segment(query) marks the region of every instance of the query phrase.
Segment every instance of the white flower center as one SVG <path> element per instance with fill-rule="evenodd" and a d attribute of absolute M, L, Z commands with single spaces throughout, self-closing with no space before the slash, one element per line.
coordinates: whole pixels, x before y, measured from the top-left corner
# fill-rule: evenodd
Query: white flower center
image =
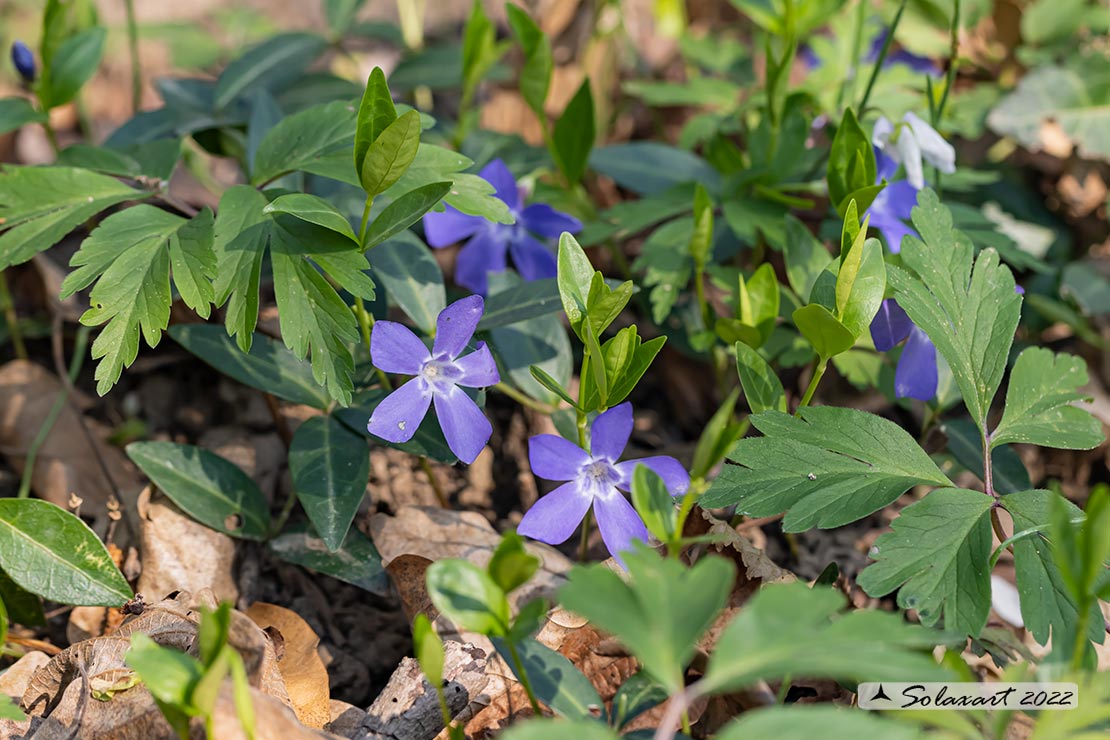
<path fill-rule="evenodd" d="M 579 476 L 581 483 L 588 488 L 595 489 L 605 489 L 617 484 L 619 476 L 613 465 L 608 459 L 600 458 L 592 458 L 580 468 Z"/>
<path fill-rule="evenodd" d="M 455 385 L 462 374 L 453 362 L 443 357 L 426 360 L 422 365 L 419 377 L 423 383 L 435 392 L 442 393 L 448 392 Z"/>

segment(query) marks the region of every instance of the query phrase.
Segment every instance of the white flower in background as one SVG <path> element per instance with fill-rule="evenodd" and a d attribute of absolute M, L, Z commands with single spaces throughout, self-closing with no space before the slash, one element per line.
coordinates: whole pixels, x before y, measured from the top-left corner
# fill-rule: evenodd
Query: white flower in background
<path fill-rule="evenodd" d="M 904 166 L 908 182 L 917 189 L 925 187 L 922 160 L 938 168 L 940 172 L 948 174 L 955 172 L 955 150 L 934 128 L 912 112 L 907 112 L 899 124 L 893 124 L 883 116 L 874 125 L 872 143 L 894 160 Z"/>
<path fill-rule="evenodd" d="M 1019 593 L 1013 584 L 993 574 L 991 580 L 992 589 L 991 594 L 992 608 L 1004 621 L 1016 627 L 1024 627 L 1024 622 L 1022 617 Z"/>

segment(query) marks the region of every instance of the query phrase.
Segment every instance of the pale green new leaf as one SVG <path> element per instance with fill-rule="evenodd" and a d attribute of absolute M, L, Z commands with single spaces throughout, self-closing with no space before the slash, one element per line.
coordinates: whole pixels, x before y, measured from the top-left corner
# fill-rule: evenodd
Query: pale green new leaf
<path fill-rule="evenodd" d="M 881 597 L 899 588 L 897 604 L 904 609 L 916 609 L 922 623 L 928 626 L 936 625 L 942 617 L 946 630 L 976 637 L 986 624 L 991 602 L 991 593 L 989 561 L 992 539 L 989 514 L 994 498 L 979 492 L 963 489 L 945 489 L 932 492 L 922 500 L 904 509 L 891 526 L 892 531 L 878 537 L 870 555 L 876 561 L 865 569 L 857 582 L 870 596 Z"/>
<path fill-rule="evenodd" d="M 356 172 L 361 172 L 365 158 L 371 146 L 386 128 L 396 120 L 397 114 L 386 80 L 384 73 L 380 67 L 375 67 L 371 72 L 358 111 L 354 147 L 354 162 Z"/>
<path fill-rule="evenodd" d="M 984 428 L 991 403 L 999 387 L 1020 315 L 1021 297 L 1015 293 L 1015 283 L 1010 270 L 999 262 L 998 254 L 992 249 L 982 250 L 972 267 L 973 246 L 966 236 L 953 228 L 951 215 L 932 190 L 922 190 L 913 213 L 913 223 L 921 237 L 902 240 L 902 268 L 888 267 L 888 277 L 899 303 L 916 325 L 927 334 L 949 365 L 969 411 L 980 428 Z"/>
<path fill-rule="evenodd" d="M 745 398 L 753 414 L 757 414 L 768 410 L 787 411 L 785 391 L 778 376 L 759 353 L 743 342 L 736 342 L 735 347 L 738 371 Z"/>
<path fill-rule="evenodd" d="M 857 338 L 867 332 L 881 305 L 886 285 L 886 270 L 881 243 L 876 239 L 862 239 L 865 231 L 861 230 L 859 238 L 844 261 L 838 274 L 836 286 L 836 302 L 838 317 L 842 324 Z"/>
<path fill-rule="evenodd" d="M 375 196 L 385 191 L 398 181 L 405 171 L 412 163 L 418 151 L 421 128 L 420 114 L 413 109 L 399 117 L 384 130 L 370 146 L 360 170 L 360 181 L 369 196 Z"/>
<path fill-rule="evenodd" d="M 207 209 L 190 221 L 149 205 L 139 205 L 108 217 L 82 245 L 69 264 L 76 268 L 62 283 L 61 295 L 63 299 L 97 281 L 90 294 L 91 307 L 79 320 L 89 326 L 105 325 L 92 346 L 92 357 L 101 360 L 95 372 L 98 394 L 106 394 L 118 379 L 124 367 L 130 365 L 137 356 L 140 332 L 150 348 L 157 345 L 168 322 L 171 303 L 170 276 L 172 263 L 174 281 L 185 301 L 204 316 L 213 298 L 211 283 L 218 265 L 212 250 L 212 214 Z"/>
<path fill-rule="evenodd" d="M 1081 358 L 1067 354 L 1054 354 L 1046 348 L 1029 347 L 1020 354 L 1014 366 L 1007 391 L 1005 410 L 1001 421 L 990 437 L 992 447 L 1007 443 L 1023 443 L 1069 449 L 1093 449 L 1105 439 L 1100 422 L 1085 409 L 1071 404 L 1091 400 L 1075 390 L 1088 382 L 1085 363 Z"/>
<path fill-rule="evenodd" d="M 0 270 L 27 261 L 37 253 L 51 247 L 72 230 L 98 213 L 120 202 L 146 198 L 149 194 L 130 188 L 113 178 L 83 169 L 64 167 L 7 167 L 0 172 Z"/>
<path fill-rule="evenodd" d="M 525 58 L 525 62 L 520 74 L 519 84 L 522 97 L 535 114 L 542 120 L 546 120 L 544 105 L 549 91 L 554 67 L 550 42 L 534 20 L 524 11 L 515 4 L 507 3 L 506 10 L 508 21 L 513 34 L 521 45 Z"/>
<path fill-rule="evenodd" d="M 750 420 L 766 436 L 740 440 L 728 457 L 730 461 L 699 502 L 705 509 L 736 504 L 739 512 L 753 516 L 768 516 L 787 511 L 783 526 L 786 531 L 803 531 L 812 527 L 829 528 L 849 524 L 889 504 L 914 485 L 948 486 L 952 484 L 908 433 L 894 422 L 864 411 L 835 407 L 804 407 L 796 417 L 772 410 L 753 416 Z"/>
<path fill-rule="evenodd" d="M 766 586 L 745 605 L 720 636 L 701 683 L 707 693 L 717 693 L 738 690 L 759 680 L 772 681 L 792 675 L 800 675 L 856 681 L 924 681 L 949 679 L 948 671 L 935 663 L 928 651 L 936 644 L 937 634 L 907 624 L 900 616 L 876 610 L 846 611 L 846 597 L 832 588 L 793 583 Z"/>

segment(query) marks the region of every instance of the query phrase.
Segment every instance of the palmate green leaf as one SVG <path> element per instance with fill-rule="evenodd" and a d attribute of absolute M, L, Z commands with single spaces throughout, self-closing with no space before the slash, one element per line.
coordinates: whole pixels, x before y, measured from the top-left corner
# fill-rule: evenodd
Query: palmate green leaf
<path fill-rule="evenodd" d="M 586 78 L 568 104 L 554 126 L 552 140 L 554 149 L 552 153 L 560 169 L 571 184 L 579 182 L 586 168 L 596 136 L 596 115 L 589 79 Z"/>
<path fill-rule="evenodd" d="M 41 123 L 47 120 L 46 115 L 35 109 L 27 99 L 16 97 L 0 98 L 0 135 L 16 130 L 29 123 Z"/>
<path fill-rule="evenodd" d="M 401 195 L 386 206 L 382 211 L 367 227 L 363 249 L 368 250 L 406 230 L 443 199 L 451 191 L 452 183 L 448 181 L 431 183 L 417 188 Z"/>
<path fill-rule="evenodd" d="M 217 80 L 213 102 L 216 109 L 223 109 L 248 92 L 263 89 L 274 92 L 301 76 L 314 59 L 322 53 L 327 45 L 326 40 L 318 35 L 300 32 L 292 32 L 272 36 L 228 64 Z"/>
<path fill-rule="evenodd" d="M 538 700 L 551 709 L 556 715 L 575 720 L 595 719 L 595 712 L 600 712 L 604 722 L 604 705 L 592 683 L 569 659 L 534 639 L 526 638 L 514 644 L 516 651 L 532 690 Z M 515 662 L 505 640 L 494 637 L 493 644 L 501 658 L 516 672 Z"/>
<path fill-rule="evenodd" d="M 905 623 L 901 616 L 875 610 L 845 611 L 846 597 L 834 589 L 797 583 L 764 586 L 745 606 L 721 634 L 702 680 L 706 693 L 720 693 L 738 690 L 759 680 L 774 681 L 790 675 L 856 681 L 937 681 L 951 678 L 949 672 L 936 664 L 929 652 L 939 639 L 936 633 Z"/>
<path fill-rule="evenodd" d="M 921 484 L 944 486 L 952 485 L 910 435 L 894 422 L 860 410 L 835 407 L 804 407 L 795 418 L 779 411 L 769 411 L 753 416 L 751 421 L 766 436 L 740 440 L 728 457 L 735 465 L 726 465 L 700 502 L 706 509 L 735 504 L 740 512 L 753 516 L 768 516 L 787 511 L 782 525 L 787 532 L 803 531 L 812 527 L 831 528 L 855 521 L 885 506 L 913 486 Z"/>
<path fill-rule="evenodd" d="M 269 542 L 269 548 L 278 558 L 349 583 L 370 592 L 383 596 L 391 592 L 392 586 L 382 564 L 380 555 L 371 540 L 355 528 L 350 529 L 341 547 L 335 552 L 330 552 L 323 541 L 307 523 L 288 525 L 280 535 Z"/>
<path fill-rule="evenodd" d="M 238 185 L 227 189 L 220 201 L 218 215 L 215 222 L 213 247 L 217 260 L 217 272 L 214 284 L 214 302 L 218 308 L 226 303 L 225 320 L 228 335 L 236 338 L 240 349 L 244 352 L 250 351 L 259 312 L 259 291 L 262 261 L 269 236 L 270 220 L 264 212 L 267 202 L 265 196 L 249 185 Z"/>
<path fill-rule="evenodd" d="M 232 536 L 256 540 L 265 538 L 269 525 L 269 510 L 265 496 L 251 478 L 233 463 L 218 455 L 200 447 L 169 442 L 153 441 L 132 443 L 126 447 L 127 456 L 181 509 L 206 526 Z"/>
<path fill-rule="evenodd" d="M 1068 449 L 1093 449 L 1105 439 L 1100 422 L 1085 409 L 1071 404 L 1091 399 L 1075 390 L 1087 383 L 1086 364 L 1081 358 L 1067 354 L 1054 354 L 1046 348 L 1029 347 L 1020 354 L 1011 373 L 1002 420 L 990 436 L 991 447 L 1007 443 L 1023 443 Z"/>
<path fill-rule="evenodd" d="M 525 61 L 520 74 L 519 84 L 522 97 L 535 114 L 542 120 L 546 120 L 544 106 L 550 86 L 554 67 L 550 42 L 534 20 L 524 11 L 513 3 L 506 3 L 506 12 L 511 31 L 523 50 Z"/>
<path fill-rule="evenodd" d="M 917 205 L 913 210 L 913 223 L 921 237 L 904 239 L 901 252 L 902 267 L 888 267 L 888 278 L 899 304 L 918 327 L 925 331 L 949 365 L 972 418 L 980 428 L 985 428 L 988 410 L 1000 384 L 1020 315 L 1021 297 L 1015 293 L 1015 283 L 1010 270 L 999 262 L 998 254 L 992 249 L 982 250 L 972 267 L 973 246 L 967 237 L 952 227 L 951 214 L 942 206 L 934 191 L 926 189 L 920 192 Z"/>
<path fill-rule="evenodd" d="M 304 193 L 290 193 L 278 197 L 263 208 L 263 214 L 273 214 L 284 213 L 325 228 L 348 237 L 357 244 L 358 240 L 347 218 L 329 202 L 318 196 Z"/>
<path fill-rule="evenodd" d="M 343 542 L 365 493 L 369 478 L 370 467 L 366 440 L 331 416 L 321 416 L 308 419 L 296 430 L 289 449 L 289 466 L 295 492 L 311 522 L 329 550 L 334 553 L 339 549 Z"/>
<path fill-rule="evenodd" d="M 55 505 L 38 499 L 2 498 L 0 502 L 0 566 L 18 586 L 43 598 L 65 604 L 99 606 L 118 606 L 132 597 L 132 591 L 112 560 L 107 550 L 90 528 L 79 518 Z"/>
<path fill-rule="evenodd" d="M 621 553 L 630 577 L 628 582 L 602 564 L 574 568 L 559 593 L 559 603 L 590 621 L 597 627 L 615 636 L 640 662 L 643 669 L 672 693 L 681 690 L 684 670 L 694 655 L 696 642 L 711 624 L 724 604 L 735 575 L 735 569 L 730 561 L 715 557 L 704 558 L 690 568 L 673 559 L 664 559 L 644 546 Z"/>
<path fill-rule="evenodd" d="M 397 114 L 386 80 L 385 75 L 380 67 L 375 67 L 371 72 L 358 111 L 354 147 L 354 163 L 356 172 L 361 172 L 365 158 L 371 146 L 386 128 L 396 120 Z"/>
<path fill-rule="evenodd" d="M 374 248 L 367 254 L 376 276 L 383 286 L 391 302 L 403 310 L 408 317 L 427 334 L 434 332 L 438 315 L 446 306 L 446 295 L 441 268 L 428 248 L 415 236 L 407 232 Z"/>
<path fill-rule="evenodd" d="M 824 705 L 798 705 L 763 708 L 758 711 L 746 712 L 738 719 L 725 725 L 716 736 L 716 740 L 749 740 L 753 738 L 775 738 L 779 740 L 806 740 L 817 737 L 827 740 L 856 740 L 869 737 L 887 740 L 917 740 L 928 736 L 920 726 L 887 718 L 877 713 L 863 711 L 853 708 L 840 708 Z"/>
<path fill-rule="evenodd" d="M 1013 518 L 1015 534 L 1035 529 L 1038 534 L 1021 538 L 1013 543 L 1014 564 L 1023 622 L 1040 644 L 1045 645 L 1053 631 L 1058 640 L 1063 625 L 1072 625 L 1071 634 L 1072 640 L 1078 621 L 1077 604 L 1066 586 L 1056 562 L 1051 544 L 1048 539 L 1053 498 L 1065 505 L 1070 518 L 1083 517 L 1083 512 L 1058 494 L 1044 490 L 1029 490 L 1003 496 L 1000 502 Z M 1096 602 L 1091 609 L 1091 618 L 1088 622 L 1088 638 L 1101 644 L 1105 637 L 1104 621 Z"/>
<path fill-rule="evenodd" d="M 37 253 L 54 245 L 73 229 L 101 211 L 127 200 L 140 200 L 150 195 L 129 187 L 113 178 L 85 170 L 67 167 L 21 167 L 5 166 L 0 173 L 0 270 L 27 261 Z"/>
<path fill-rule="evenodd" d="M 98 394 L 106 394 L 118 379 L 124 367 L 130 365 L 137 356 L 140 332 L 149 346 L 156 347 L 168 323 L 171 303 L 170 278 L 172 265 L 173 280 L 185 303 L 206 318 L 214 297 L 212 283 L 217 264 L 212 245 L 213 219 L 211 211 L 206 209 L 189 221 L 149 205 L 140 205 L 109 216 L 82 244 L 69 263 L 76 268 L 62 283 L 61 295 L 63 299 L 96 282 L 90 294 L 91 308 L 82 315 L 81 322 L 90 326 L 106 324 L 92 345 L 92 358 L 102 358 L 95 372 Z"/>
<path fill-rule="evenodd" d="M 870 555 L 876 561 L 865 569 L 858 579 L 859 585 L 871 596 L 879 597 L 899 589 L 897 604 L 904 609 L 916 609 L 923 624 L 933 626 L 943 618 L 945 629 L 955 633 L 977 636 L 986 623 L 991 601 L 989 560 L 992 536 L 989 514 L 994 499 L 984 493 L 963 489 L 944 489 L 934 491 L 918 502 L 904 509 L 891 526 L 892 531 L 878 537 Z"/>

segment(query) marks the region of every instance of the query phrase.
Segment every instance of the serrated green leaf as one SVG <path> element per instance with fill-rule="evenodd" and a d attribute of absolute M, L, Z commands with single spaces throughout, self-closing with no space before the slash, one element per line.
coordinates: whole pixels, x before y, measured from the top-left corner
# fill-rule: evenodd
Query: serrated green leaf
<path fill-rule="evenodd" d="M 217 80 L 213 101 L 216 110 L 225 109 L 234 101 L 249 91 L 264 89 L 274 93 L 302 75 L 306 68 L 326 49 L 327 41 L 318 35 L 300 32 L 290 32 L 273 36 L 243 54 L 228 64 Z"/>
<path fill-rule="evenodd" d="M 746 401 L 754 415 L 768 410 L 787 411 L 786 397 L 782 384 L 777 375 L 759 353 L 743 342 L 736 342 L 735 348 L 738 372 Z"/>
<path fill-rule="evenodd" d="M 369 196 L 375 196 L 384 192 L 396 183 L 412 163 L 418 151 L 421 128 L 420 114 L 414 110 L 401 115 L 376 138 L 368 150 L 360 171 L 360 182 Z"/>
<path fill-rule="evenodd" d="M 307 419 L 296 431 L 289 448 L 289 467 L 295 493 L 314 527 L 329 550 L 334 553 L 341 547 L 364 495 L 369 481 L 370 466 L 366 440 L 353 432 L 330 415 Z"/>
<path fill-rule="evenodd" d="M 397 119 L 397 113 L 386 80 L 385 75 L 380 67 L 374 67 L 369 76 L 358 111 L 354 145 L 354 164 L 356 172 L 362 172 L 366 156 L 372 144 L 376 141 L 383 131 Z"/>
<path fill-rule="evenodd" d="M 681 689 L 684 669 L 694 656 L 696 641 L 710 625 L 725 602 L 736 571 L 730 560 L 713 557 L 703 558 L 690 568 L 673 559 L 665 559 L 643 546 L 621 553 L 629 575 L 628 582 L 604 565 L 577 567 L 570 572 L 568 583 L 559 591 L 559 601 L 565 607 L 591 621 L 596 627 L 612 634 L 639 660 L 643 669 L 672 693 Z"/>
<path fill-rule="evenodd" d="M 47 120 L 46 115 L 35 109 L 29 101 L 23 98 L 15 97 L 0 98 L 0 135 L 17 130 L 28 123 L 42 123 Z"/>
<path fill-rule="evenodd" d="M 918 502 L 904 509 L 891 526 L 892 531 L 879 537 L 871 551 L 873 562 L 859 576 L 858 583 L 869 595 L 879 597 L 899 589 L 897 601 L 900 608 L 917 610 L 921 622 L 927 626 L 935 625 L 943 618 L 945 630 L 976 637 L 986 624 L 991 602 L 989 559 L 992 535 L 989 514 L 994 499 L 982 493 L 963 489 L 943 489 L 934 491 Z"/>
<path fill-rule="evenodd" d="M 1105 439 L 1100 422 L 1085 409 L 1071 404 L 1091 399 L 1075 390 L 1087 383 L 1086 364 L 1081 358 L 1063 353 L 1054 355 L 1049 349 L 1030 346 L 1020 354 L 1011 373 L 1002 420 L 990 436 L 991 447 L 1007 443 L 1022 443 L 1068 449 L 1093 449 Z"/>
<path fill-rule="evenodd" d="M 2 498 L 0 502 L 0 566 L 18 586 L 43 598 L 65 604 L 99 606 L 118 606 L 132 597 L 132 591 L 112 560 L 107 550 L 90 528 L 79 518 L 55 505 L 38 499 Z"/>
<path fill-rule="evenodd" d="M 290 193 L 278 197 L 263 208 L 262 212 L 266 214 L 277 214 L 284 213 L 325 228 L 348 237 L 357 244 L 359 240 L 355 235 L 349 221 L 335 206 L 318 196 L 305 193 Z"/>
<path fill-rule="evenodd" d="M 855 344 L 855 337 L 825 306 L 815 303 L 794 310 L 792 319 L 799 330 L 822 358 L 828 359 L 848 350 Z"/>
<path fill-rule="evenodd" d="M 703 678 L 705 691 L 713 693 L 738 690 L 759 680 L 774 681 L 790 675 L 803 675 L 855 681 L 942 680 L 950 677 L 948 671 L 937 665 L 928 652 L 938 640 L 935 633 L 905 623 L 901 616 L 874 610 L 845 611 L 846 597 L 834 589 L 791 583 L 766 586 L 748 602 L 721 634 Z"/>
<path fill-rule="evenodd" d="M 555 124 L 552 136 L 553 157 L 569 183 L 578 183 L 585 171 L 596 136 L 596 120 L 594 103 L 590 86 L 590 80 L 585 78 Z"/>
<path fill-rule="evenodd" d="M 134 442 L 126 448 L 127 455 L 178 507 L 206 526 L 229 535 L 250 539 L 263 539 L 267 534 L 269 523 L 269 508 L 265 496 L 251 478 L 238 467 L 221 456 L 199 447 L 168 442 Z"/>
<path fill-rule="evenodd" d="M 446 306 L 446 296 L 441 269 L 428 248 L 417 238 L 411 234 L 406 233 L 380 245 L 368 253 L 371 264 L 391 301 L 405 312 L 414 323 L 426 333 L 434 332 L 438 315 Z"/>
<path fill-rule="evenodd" d="M 278 558 L 354 585 L 367 591 L 383 596 L 391 592 L 392 586 L 383 566 L 380 555 L 370 539 L 356 528 L 350 529 L 340 549 L 330 553 L 322 540 L 308 524 L 294 524 L 285 528 L 283 533 L 269 542 L 269 548 Z"/>
<path fill-rule="evenodd" d="M 521 94 L 526 103 L 541 120 L 546 121 L 544 106 L 551 82 L 554 67 L 550 43 L 546 36 L 532 18 L 515 4 L 506 3 L 506 12 L 509 24 L 513 34 L 521 46 L 525 59 L 519 80 Z"/>
<path fill-rule="evenodd" d="M 133 189 L 112 178 L 85 170 L 67 167 L 20 167 L 6 166 L 0 172 L 0 258 L 0 269 L 25 262 L 37 253 L 54 245 L 73 229 L 101 211 L 121 202 L 146 198 L 149 194 Z"/>
<path fill-rule="evenodd" d="M 983 250 L 972 266 L 973 247 L 967 237 L 953 228 L 951 216 L 932 190 L 922 190 L 913 213 L 913 222 L 921 238 L 904 238 L 901 252 L 902 268 L 888 268 L 888 279 L 898 301 L 914 323 L 926 333 L 949 365 L 972 418 L 983 429 L 991 403 L 999 387 L 1020 315 L 1021 297 L 1015 293 L 1015 284 L 1010 270 L 999 262 L 998 254 L 992 249 Z"/>
<path fill-rule="evenodd" d="M 604 721 L 604 705 L 592 683 L 569 659 L 534 639 L 526 638 L 513 644 L 527 679 L 537 699 L 550 708 L 556 715 L 572 719 L 595 719 L 598 711 Z M 504 639 L 494 638 L 493 643 L 499 655 L 515 672 L 517 668 L 508 644 Z"/>
<path fill-rule="evenodd" d="M 196 301 L 194 308 L 206 312 L 213 295 L 210 286 L 216 272 L 211 236 L 212 212 L 204 210 L 190 222 L 150 205 L 138 205 L 107 217 L 69 261 L 75 269 L 63 282 L 60 295 L 64 298 L 96 282 L 90 294 L 91 307 L 81 317 L 81 322 L 90 326 L 105 325 L 92 346 L 92 358 L 101 360 L 96 368 L 97 391 L 102 395 L 108 392 L 118 379 L 123 369 L 134 361 L 138 353 L 140 332 L 150 348 L 157 345 L 168 323 L 171 302 L 170 277 L 172 263 L 174 280 L 186 301 Z"/>
<path fill-rule="evenodd" d="M 767 411 L 752 417 L 752 423 L 766 436 L 741 440 L 727 457 L 736 464 L 726 466 L 699 503 L 706 508 L 737 504 L 740 512 L 753 516 L 768 516 L 787 511 L 783 524 L 785 531 L 803 531 L 812 527 L 830 528 L 853 522 L 887 505 L 911 487 L 920 484 L 944 486 L 952 484 L 906 431 L 892 421 L 860 410 L 834 407 L 803 407 L 796 417 L 777 411 Z"/>
<path fill-rule="evenodd" d="M 221 198 L 214 228 L 213 250 L 217 260 L 217 270 L 214 285 L 214 302 L 218 308 L 226 303 L 225 320 L 228 335 L 236 338 L 242 352 L 249 352 L 259 312 L 259 292 L 262 261 L 270 233 L 270 219 L 262 212 L 267 204 L 265 196 L 249 185 L 237 185 L 228 189 Z"/>
<path fill-rule="evenodd" d="M 368 226 L 365 237 L 364 249 L 368 250 L 406 230 L 443 199 L 450 191 L 452 183 L 448 181 L 431 183 L 405 193 L 388 204 Z"/>

